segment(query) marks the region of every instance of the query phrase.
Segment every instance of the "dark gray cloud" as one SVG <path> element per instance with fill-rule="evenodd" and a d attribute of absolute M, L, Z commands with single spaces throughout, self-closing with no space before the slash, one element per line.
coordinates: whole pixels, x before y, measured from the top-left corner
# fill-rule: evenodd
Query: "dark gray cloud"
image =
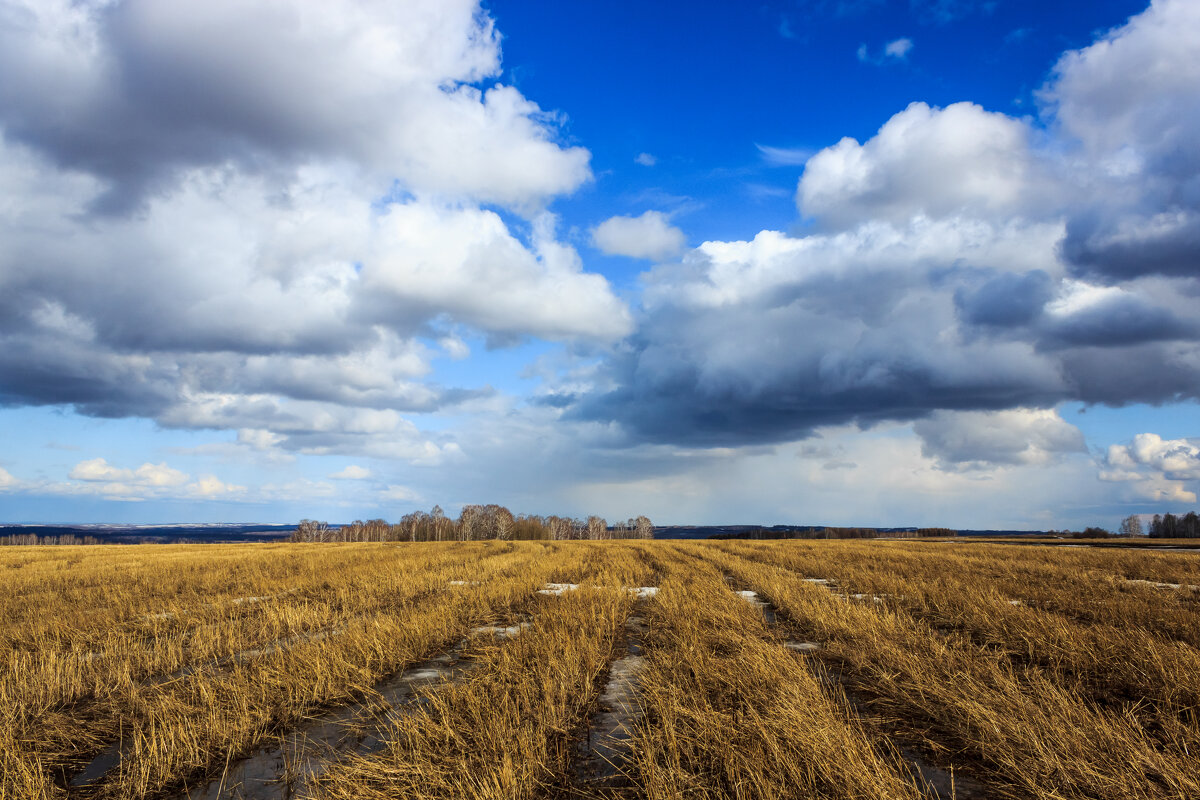
<path fill-rule="evenodd" d="M 921 418 L 934 409 L 993 409 L 1054 404 L 1072 391 L 1056 360 L 1038 352 L 1032 342 L 969 336 L 959 328 L 953 281 L 975 280 L 975 271 L 950 269 L 961 255 L 954 241 L 967 234 L 976 242 L 981 230 L 973 224 L 947 223 L 898 231 L 873 229 L 857 235 L 795 239 L 763 234 L 755 242 L 702 248 L 683 267 L 653 271 L 647 276 L 646 307 L 636 336 L 611 361 L 605 377 L 612 389 L 582 401 L 574 412 L 587 418 L 620 420 L 637 439 L 707 445 L 778 441 L 805 436 L 818 426 Z M 994 240 L 974 253 L 983 264 L 1005 257 L 1011 232 L 994 232 Z M 944 261 L 929 250 L 948 244 Z M 1019 237 L 1036 241 L 1041 234 L 1026 230 Z"/>
<path fill-rule="evenodd" d="M 1200 278 L 1200 195 L 1192 208 L 1176 208 L 1155 214 L 1152 207 L 1143 212 L 1139 209 L 1086 213 L 1070 218 L 1062 247 L 1063 256 L 1072 266 L 1076 274 L 1115 280 L 1127 280 L 1151 273 L 1175 277 Z M 1200 184 L 1200 176 L 1193 176 L 1192 180 Z"/>
<path fill-rule="evenodd" d="M 778 240 L 785 252 L 759 253 L 735 264 L 692 257 L 693 273 L 649 273 L 648 295 L 653 301 L 640 320 L 638 333 L 608 363 L 603 383 L 611 388 L 579 401 L 572 413 L 587 419 L 617 419 L 636 440 L 697 445 L 729 445 L 783 441 L 803 437 L 822 426 L 922 419 L 935 411 L 991 411 L 1021 407 L 1046 408 L 1066 400 L 1116 404 L 1200 399 L 1200 328 L 1185 318 L 1191 298 L 1162 299 L 1129 291 L 1085 285 L 1039 270 L 999 274 L 927 261 L 920 268 L 912 257 L 943 231 L 909 232 L 904 245 L 886 242 L 886 258 L 895 260 L 891 271 L 881 271 L 872 242 L 878 231 L 861 240 L 861 249 L 843 254 L 850 266 L 810 261 L 813 240 Z M 854 271 L 854 262 L 875 262 L 875 269 Z M 754 281 L 753 292 L 738 282 Z M 1008 248 L 998 244 L 992 258 Z"/>
<path fill-rule="evenodd" d="M 148 364 L 144 359 L 119 355 L 89 347 L 68 339 L 18 334 L 0 337 L 0 405 L 12 406 L 71 404 L 81 413 L 96 417 L 155 416 L 168 408 L 177 398 L 172 366 Z"/>
<path fill-rule="evenodd" d="M 1045 271 L 1035 270 L 1027 273 L 1002 273 L 991 278 L 978 287 L 962 287 L 955 292 L 955 302 L 960 316 L 964 322 L 974 325 L 1004 328 L 1028 325 L 1041 315 L 1044 307 L 1053 298 L 1054 282 Z"/>
<path fill-rule="evenodd" d="M 1170 309 L 1155 305 L 1133 295 L 1121 295 L 1095 304 L 1085 309 L 1058 319 L 1046 320 L 1041 327 L 1043 337 L 1040 342 L 1042 347 L 1058 348 L 1073 347 L 1127 347 L 1151 342 L 1194 341 L 1200 338 L 1200 323 L 1179 319 Z"/>

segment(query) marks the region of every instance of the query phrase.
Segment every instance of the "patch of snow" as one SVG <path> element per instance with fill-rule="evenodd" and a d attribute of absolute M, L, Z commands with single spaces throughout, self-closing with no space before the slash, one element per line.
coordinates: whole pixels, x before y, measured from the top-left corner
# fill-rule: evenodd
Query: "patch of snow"
<path fill-rule="evenodd" d="M 556 596 L 560 596 L 566 592 L 576 590 L 580 588 L 579 584 L 557 583 L 547 583 L 543 589 L 538 590 L 539 594 Z"/>
<path fill-rule="evenodd" d="M 1185 588 L 1192 591 L 1200 591 L 1200 586 L 1189 584 L 1185 584 L 1158 582 L 1140 579 L 1126 579 L 1124 583 L 1140 585 L 1146 585 L 1158 588 L 1164 588 L 1176 590 L 1181 590 Z"/>

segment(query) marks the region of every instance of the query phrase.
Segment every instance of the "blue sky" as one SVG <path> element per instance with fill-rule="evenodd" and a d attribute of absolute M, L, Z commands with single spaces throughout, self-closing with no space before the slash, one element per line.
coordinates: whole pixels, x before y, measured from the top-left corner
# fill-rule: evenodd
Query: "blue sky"
<path fill-rule="evenodd" d="M 1126 514 L 1195 508 L 1200 468 L 1200 69 L 1192 56 L 1200 15 L 1189 1 L 1037 3 L 1014 0 L 824 0 L 756 4 L 429 2 L 89 2 L 0 0 L 0 461 L 0 521 L 112 522 L 345 520 L 496 501 L 522 512 L 627 517 L 646 512 L 659 524 L 735 522 L 1045 528 L 1114 526 Z"/>

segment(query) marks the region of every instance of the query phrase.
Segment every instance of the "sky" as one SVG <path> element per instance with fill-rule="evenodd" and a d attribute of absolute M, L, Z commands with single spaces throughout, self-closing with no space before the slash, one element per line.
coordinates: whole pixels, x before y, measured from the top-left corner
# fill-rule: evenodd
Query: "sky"
<path fill-rule="evenodd" d="M 487 502 L 534 514 L 649 516 L 658 524 L 759 523 L 1026 529 L 1116 527 L 1123 516 L 1195 509 L 1200 488 L 1200 114 L 1200 5 L 1192 0 L 1047 2 L 1016 0 L 793 0 L 755 4 L 418 0 L 0 0 L 0 522 L 289 522 L 308 517 L 339 522 Z"/>

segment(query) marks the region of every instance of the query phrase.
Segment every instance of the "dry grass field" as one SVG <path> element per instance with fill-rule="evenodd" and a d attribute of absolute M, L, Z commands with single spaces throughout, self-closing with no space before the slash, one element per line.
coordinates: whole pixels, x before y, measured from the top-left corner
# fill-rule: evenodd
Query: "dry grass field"
<path fill-rule="evenodd" d="M 682 542 L 491 542 L 441 543 L 10 547 L 0 552 L 0 800 L 55 798 L 365 798 L 1023 798 L 1120 800 L 1200 798 L 1200 555 L 1188 552 L 878 541 Z"/>

